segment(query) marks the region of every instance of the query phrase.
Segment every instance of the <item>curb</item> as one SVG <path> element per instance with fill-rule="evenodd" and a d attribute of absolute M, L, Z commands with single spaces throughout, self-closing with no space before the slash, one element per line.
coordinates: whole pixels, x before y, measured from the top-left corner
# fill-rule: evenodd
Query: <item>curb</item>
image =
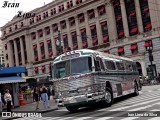
<path fill-rule="evenodd" d="M 44 113 L 52 111 L 58 110 L 58 108 L 54 108 L 52 109 L 41 111 L 36 111 L 36 113 Z M 3 119 L 2 117 L 2 120 L 10 120 L 19 118 L 23 118 L 21 117 L 12 117 L 10 118 L 5 118 Z M 28 112 L 28 111 L 27 110 L 27 112 Z"/>

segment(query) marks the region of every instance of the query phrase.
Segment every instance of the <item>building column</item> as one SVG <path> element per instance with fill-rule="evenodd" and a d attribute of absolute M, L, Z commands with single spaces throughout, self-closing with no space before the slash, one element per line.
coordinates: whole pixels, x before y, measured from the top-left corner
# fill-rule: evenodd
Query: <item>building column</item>
<path fill-rule="evenodd" d="M 93 46 L 92 43 L 92 39 L 91 34 L 90 27 L 88 23 L 88 16 L 87 12 L 84 12 L 85 24 L 86 28 L 85 26 L 87 39 L 88 45 L 88 47 L 92 47 Z"/>
<path fill-rule="evenodd" d="M 96 29 L 97 33 L 98 43 L 99 45 L 103 43 L 103 40 L 101 27 L 99 21 L 99 14 L 97 9 L 94 9 L 95 16 L 96 20 Z"/>
<path fill-rule="evenodd" d="M 154 28 L 160 27 L 160 21 L 159 23 L 160 19 L 159 13 L 160 7 L 160 1 L 158 0 L 148 0 L 148 4 L 150 17 L 151 22 L 152 26 L 152 30 Z"/>
<path fill-rule="evenodd" d="M 73 45 L 71 35 L 70 29 L 69 20 L 67 19 L 65 19 L 66 23 L 67 34 L 68 40 L 68 45 L 71 49 L 72 51 Z"/>
<path fill-rule="evenodd" d="M 81 33 L 79 27 L 79 25 L 78 16 L 75 16 L 75 20 L 76 32 L 76 36 L 77 34 L 76 38 L 77 37 L 78 49 L 81 49 L 82 47 Z"/>
<path fill-rule="evenodd" d="M 118 38 L 116 24 L 115 16 L 113 6 L 111 5 L 109 5 L 105 7 L 107 12 L 107 16 L 106 14 L 107 18 L 107 20 L 108 32 L 110 40 L 114 40 Z"/>
<path fill-rule="evenodd" d="M 20 44 L 21 48 L 20 46 L 21 50 L 21 55 L 22 65 L 24 65 L 25 64 L 24 51 L 23 39 L 24 38 L 20 37 Z"/>
<path fill-rule="evenodd" d="M 27 60 L 29 64 L 34 61 L 34 57 L 33 46 L 31 42 L 31 35 L 32 34 L 28 33 L 28 30 L 25 37 L 26 48 L 27 56 Z M 37 34 L 36 36 L 36 41 L 37 39 Z"/>
<path fill-rule="evenodd" d="M 140 6 L 140 4 L 138 0 L 134 0 L 135 4 L 136 8 L 135 6 L 136 12 L 136 14 L 138 26 L 138 31 L 141 33 L 143 33 L 143 25 L 141 13 Z"/>
<path fill-rule="evenodd" d="M 48 37 L 46 37 L 47 35 L 46 36 L 46 31 L 47 30 L 43 29 L 43 39 L 44 47 L 45 55 L 45 59 L 48 58 L 49 58 L 48 53 L 48 51 L 47 40 L 50 40 L 46 38 Z M 48 28 L 51 30 L 50 27 Z M 50 32 L 51 35 L 51 31 Z"/>
<path fill-rule="evenodd" d="M 54 36 L 54 37 L 51 37 L 51 42 L 52 48 L 53 56 L 56 56 L 56 49 L 55 38 L 54 40 L 55 36 L 54 34 L 53 35 L 53 31 L 51 28 L 50 31 L 51 36 Z M 52 28 L 52 26 L 50 27 Z M 57 33 L 58 33 L 58 32 L 57 31 Z"/>
<path fill-rule="evenodd" d="M 129 37 L 129 33 L 128 22 L 126 12 L 125 4 L 124 0 L 121 0 L 120 3 L 121 9 L 122 19 L 124 31 L 126 37 Z"/>
<path fill-rule="evenodd" d="M 8 56 L 9 63 L 9 66 L 14 66 L 13 56 L 13 52 L 10 40 L 7 44 L 8 50 L 8 54 L 9 58 Z M 5 56 L 4 57 L 6 60 Z"/>
<path fill-rule="evenodd" d="M 13 40 L 14 44 L 15 57 L 16 66 L 19 66 L 18 56 L 18 52 L 17 47 L 16 39 Z"/>

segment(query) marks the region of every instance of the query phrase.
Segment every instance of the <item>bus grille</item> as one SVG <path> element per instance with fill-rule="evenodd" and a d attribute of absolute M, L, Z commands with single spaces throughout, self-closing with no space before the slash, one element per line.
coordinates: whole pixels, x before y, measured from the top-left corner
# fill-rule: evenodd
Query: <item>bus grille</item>
<path fill-rule="evenodd" d="M 54 84 L 55 90 L 56 91 L 58 92 L 74 90 L 78 88 L 85 87 L 90 85 L 93 84 L 93 81 L 90 75 L 89 77 L 77 78 L 78 79 L 68 80 L 60 80 L 55 83 L 57 84 Z"/>

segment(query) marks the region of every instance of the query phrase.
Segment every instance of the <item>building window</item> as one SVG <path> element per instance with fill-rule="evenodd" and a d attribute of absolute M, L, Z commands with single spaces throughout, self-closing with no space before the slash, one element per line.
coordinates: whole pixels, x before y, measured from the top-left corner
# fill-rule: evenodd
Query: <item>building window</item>
<path fill-rule="evenodd" d="M 17 25 L 15 25 L 15 31 L 17 29 Z"/>
<path fill-rule="evenodd" d="M 3 35 L 7 34 L 6 33 L 6 31 L 3 31 Z"/>
<path fill-rule="evenodd" d="M 118 51 L 118 55 L 120 56 L 124 56 L 124 48 L 123 47 L 119 47 L 117 51 Z"/>
<path fill-rule="evenodd" d="M 54 14 L 56 14 L 56 8 L 53 9 Z"/>
<path fill-rule="evenodd" d="M 78 48 L 77 38 L 76 31 L 72 32 L 71 34 L 73 46 L 73 50 L 79 49 Z"/>
<path fill-rule="evenodd" d="M 48 56 L 51 57 L 52 57 L 53 53 L 52 50 L 52 45 L 51 40 L 49 40 L 47 41 L 48 49 Z"/>
<path fill-rule="evenodd" d="M 137 44 L 132 44 L 130 48 L 130 49 L 132 53 L 133 54 L 137 54 L 138 52 L 138 48 Z"/>
<path fill-rule="evenodd" d="M 76 18 L 73 17 L 69 18 L 69 20 L 70 26 L 74 26 L 75 24 L 75 19 Z"/>
<path fill-rule="evenodd" d="M 147 40 L 149 41 L 145 41 L 144 45 L 146 50 L 147 50 L 148 45 L 149 46 L 153 48 L 152 40 Z"/>
<path fill-rule="evenodd" d="M 43 13 L 43 17 L 44 19 L 48 17 L 48 11 Z"/>
<path fill-rule="evenodd" d="M 84 28 L 80 30 L 81 33 L 82 45 L 83 48 L 87 48 L 88 46 L 87 38 L 86 33 L 86 29 Z"/>
<path fill-rule="evenodd" d="M 22 21 L 21 23 L 21 27 L 23 27 L 24 26 Z"/>
<path fill-rule="evenodd" d="M 38 31 L 38 36 L 41 37 L 43 37 L 43 31 L 41 30 Z"/>
<path fill-rule="evenodd" d="M 108 29 L 107 25 L 107 21 L 103 22 L 101 22 L 101 27 L 103 39 L 103 43 L 108 43 L 109 41 Z"/>
<path fill-rule="evenodd" d="M 52 25 L 53 29 L 53 32 L 57 32 L 58 30 L 58 24 L 54 24 Z"/>
<path fill-rule="evenodd" d="M 35 58 L 33 59 L 36 61 L 38 61 L 38 54 L 37 45 L 33 45 L 34 55 Z"/>
<path fill-rule="evenodd" d="M 38 20 L 38 21 L 41 20 L 41 15 L 39 15 Z"/>
<path fill-rule="evenodd" d="M 106 13 L 105 6 L 103 5 L 98 7 L 98 12 L 100 16 L 104 15 Z"/>
<path fill-rule="evenodd" d="M 50 27 L 46 27 L 45 30 L 45 34 L 48 35 L 50 34 Z"/>
<path fill-rule="evenodd" d="M 88 18 L 91 19 L 95 18 L 95 14 L 93 9 L 88 11 L 87 10 L 88 16 Z"/>
<path fill-rule="evenodd" d="M 92 25 L 94 26 L 90 26 L 91 33 L 93 46 L 98 45 L 98 40 L 97 36 L 96 25 Z"/>
<path fill-rule="evenodd" d="M 66 27 L 66 21 L 64 20 L 65 21 L 61 21 L 60 24 L 62 29 L 65 29 Z"/>
<path fill-rule="evenodd" d="M 64 48 L 64 50 L 65 52 L 68 48 L 68 38 L 66 33 L 65 35 L 63 35 Z"/>
<path fill-rule="evenodd" d="M 59 6 L 59 12 L 63 11 L 64 9 L 64 5 L 60 5 L 62 6 Z"/>
<path fill-rule="evenodd" d="M 44 64 L 42 67 L 41 65 L 41 69 L 42 73 L 45 73 L 45 69 L 46 71 L 45 66 Z"/>
<path fill-rule="evenodd" d="M 35 40 L 36 38 L 36 33 L 34 32 L 30 34 L 32 35 L 31 36 L 32 40 Z"/>
<path fill-rule="evenodd" d="M 30 24 L 33 24 L 34 22 L 34 18 L 31 18 L 30 20 Z"/>
<path fill-rule="evenodd" d="M 76 4 L 78 5 L 78 4 L 82 3 L 82 0 L 76 0 Z"/>
<path fill-rule="evenodd" d="M 7 50 L 7 44 L 5 44 L 5 50 Z"/>
<path fill-rule="evenodd" d="M 41 58 L 44 59 L 45 59 L 45 53 L 44 42 L 41 42 L 40 44 L 41 54 Z"/>
<path fill-rule="evenodd" d="M 6 60 L 8 60 L 8 54 L 6 54 Z"/>
<path fill-rule="evenodd" d="M 72 0 L 68 2 L 67 3 L 67 8 L 73 7 L 73 3 Z"/>
<path fill-rule="evenodd" d="M 79 24 L 80 23 L 81 23 L 85 21 L 84 14 L 82 13 L 78 15 Z"/>
<path fill-rule="evenodd" d="M 38 74 L 39 72 L 38 67 L 35 67 L 34 70 L 35 74 Z"/>
<path fill-rule="evenodd" d="M 148 5 L 148 1 L 146 0 L 140 0 L 139 3 L 140 1 L 141 14 L 142 18 L 143 28 L 144 32 L 150 31 L 152 28 L 150 17 L 149 6 Z"/>
<path fill-rule="evenodd" d="M 137 27 L 138 29 L 137 20 L 135 7 L 135 3 L 134 0 L 125 0 L 125 4 L 127 16 L 129 31 L 130 36 L 132 36 L 138 34 L 138 30 Z"/>
<path fill-rule="evenodd" d="M 9 32 L 12 32 L 12 27 L 10 27 L 9 30 Z"/>
<path fill-rule="evenodd" d="M 54 14 L 53 9 L 52 10 L 51 8 L 50 15 L 53 15 Z"/>

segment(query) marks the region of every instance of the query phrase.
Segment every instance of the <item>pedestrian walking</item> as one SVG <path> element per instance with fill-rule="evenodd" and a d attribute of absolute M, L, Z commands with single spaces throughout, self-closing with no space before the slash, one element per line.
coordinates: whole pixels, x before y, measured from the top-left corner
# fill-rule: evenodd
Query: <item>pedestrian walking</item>
<path fill-rule="evenodd" d="M 11 111 L 13 103 L 12 102 L 12 97 L 8 89 L 6 89 L 5 93 L 4 98 L 7 103 L 7 112 L 13 112 Z"/>
<path fill-rule="evenodd" d="M 40 109 L 39 108 L 39 100 L 40 102 L 39 97 L 39 88 L 37 86 L 34 90 L 34 98 L 36 102 L 36 110 Z"/>
<path fill-rule="evenodd" d="M 43 85 L 45 84 L 43 84 L 40 90 L 41 92 L 41 96 L 43 103 L 44 108 L 49 108 L 49 104 L 47 92 L 47 88 Z"/>

